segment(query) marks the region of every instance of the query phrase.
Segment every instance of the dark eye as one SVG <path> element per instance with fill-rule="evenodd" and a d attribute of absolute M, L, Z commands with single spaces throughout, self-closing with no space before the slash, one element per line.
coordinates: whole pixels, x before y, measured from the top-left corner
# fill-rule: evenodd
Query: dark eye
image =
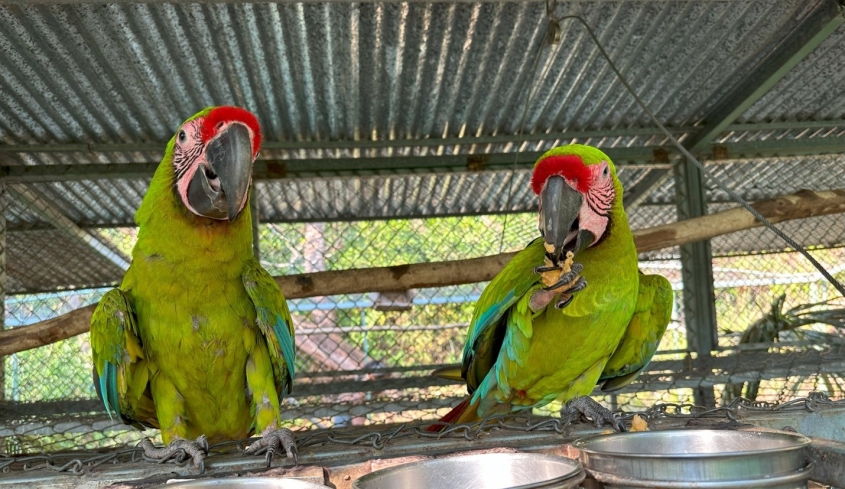
<path fill-rule="evenodd" d="M 178 139 L 180 142 L 184 142 L 186 139 L 186 134 L 184 130 L 180 130 L 180 131 L 178 134 Z"/>
<path fill-rule="evenodd" d="M 605 167 L 603 171 L 603 176 L 606 177 L 609 175 L 609 168 L 607 167 Z"/>

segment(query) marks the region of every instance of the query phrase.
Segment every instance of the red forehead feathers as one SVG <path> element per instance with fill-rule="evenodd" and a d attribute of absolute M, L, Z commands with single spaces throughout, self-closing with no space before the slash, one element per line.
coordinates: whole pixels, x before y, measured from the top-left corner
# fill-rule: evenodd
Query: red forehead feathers
<path fill-rule="evenodd" d="M 535 167 L 531 180 L 531 185 L 534 193 L 539 195 L 542 190 L 544 185 L 548 178 L 554 175 L 558 175 L 562 176 L 571 183 L 575 184 L 576 189 L 580 192 L 585 193 L 590 189 L 592 177 L 589 168 L 585 165 L 580 157 L 576 155 L 552 155 L 541 160 Z"/>
<path fill-rule="evenodd" d="M 217 127 L 220 123 L 237 121 L 242 123 L 251 129 L 254 138 L 253 145 L 253 154 L 256 155 L 260 149 L 261 137 L 260 126 L 254 114 L 242 108 L 230 106 L 223 106 L 212 109 L 208 114 L 203 122 L 201 133 L 202 142 L 207 142 L 213 138 L 217 131 Z"/>

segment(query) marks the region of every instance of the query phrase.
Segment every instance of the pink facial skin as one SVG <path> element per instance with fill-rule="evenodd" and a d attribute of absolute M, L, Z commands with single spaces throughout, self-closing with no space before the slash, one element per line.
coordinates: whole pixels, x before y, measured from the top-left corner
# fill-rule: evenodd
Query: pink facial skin
<path fill-rule="evenodd" d="M 257 123 L 253 115 L 241 109 L 222 107 L 211 112 L 208 116 L 195 119 L 184 124 L 176 136 L 173 161 L 177 192 L 186 208 L 196 215 L 202 215 L 192 207 L 188 198 L 188 187 L 197 171 L 212 171 L 206 158 L 205 151 L 208 144 L 219 134 L 223 132 L 233 124 L 242 124 L 247 128 L 252 142 L 253 156 L 257 155 L 260 142 L 260 133 L 256 134 Z M 219 192 L 221 188 L 220 180 L 216 177 L 207 179 L 212 189 Z M 230 111 L 237 118 L 229 120 L 221 119 L 219 115 L 230 115 Z M 239 205 L 241 211 L 246 204 L 247 195 Z M 220 114 L 220 109 L 228 109 L 226 113 Z M 214 124 L 213 128 L 205 127 L 209 124 Z M 241 112 L 246 114 L 250 117 L 245 117 Z"/>
<path fill-rule="evenodd" d="M 584 165 L 580 157 L 573 155 L 557 155 L 546 158 L 537 165 L 532 180 L 532 186 L 536 194 L 540 194 L 545 183 L 551 176 L 562 176 L 568 185 L 582 194 L 584 198 L 578 217 L 578 229 L 591 232 L 595 238 L 591 246 L 599 242 L 607 230 L 609 222 L 609 214 L 615 195 L 615 191 L 609 165 L 606 161 L 593 165 Z M 565 242 L 569 242 L 576 237 L 577 232 L 573 231 L 568 234 Z"/>

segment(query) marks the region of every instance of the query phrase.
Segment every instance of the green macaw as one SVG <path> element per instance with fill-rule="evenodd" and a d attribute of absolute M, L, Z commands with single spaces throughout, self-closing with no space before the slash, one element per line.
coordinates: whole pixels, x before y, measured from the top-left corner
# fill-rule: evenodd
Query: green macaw
<path fill-rule="evenodd" d="M 539 226 L 541 236 L 519 252 L 485 288 L 475 307 L 463 355 L 463 367 L 440 369 L 434 375 L 467 381 L 469 396 L 440 421 L 451 423 L 469 423 L 491 415 L 507 415 L 560 400 L 570 412 L 581 411 L 598 425 L 609 423 L 619 430 L 625 428 L 609 411 L 588 397 L 599 381 L 607 391 L 616 390 L 631 382 L 649 363 L 670 320 L 673 298 L 669 281 L 660 275 L 645 275 L 639 272 L 636 248 L 623 206 L 622 187 L 610 158 L 596 148 L 575 144 L 555 148 L 542 155 L 535 165 L 530 185 L 540 199 Z M 444 429 L 444 424 L 434 424 L 430 431 Z"/>
<path fill-rule="evenodd" d="M 144 445 L 150 457 L 163 459 L 182 447 L 201 465 L 210 441 L 242 439 L 255 432 L 264 435 L 249 451 L 268 447 L 268 461 L 280 444 L 291 457 L 295 452 L 293 433 L 281 428 L 280 400 L 290 392 L 294 375 L 294 327 L 286 301 L 274 279 L 260 265 L 252 253 L 252 218 L 249 205 L 252 165 L 261 145 L 260 127 L 254 115 L 244 109 L 223 106 L 207 108 L 185 121 L 170 141 L 135 217 L 139 230 L 131 264 L 120 286 L 105 293 L 92 317 L 90 334 L 94 366 L 94 383 L 109 415 L 116 413 L 125 422 L 140 427 L 160 428 L 167 450 L 156 450 L 149 441 Z"/>

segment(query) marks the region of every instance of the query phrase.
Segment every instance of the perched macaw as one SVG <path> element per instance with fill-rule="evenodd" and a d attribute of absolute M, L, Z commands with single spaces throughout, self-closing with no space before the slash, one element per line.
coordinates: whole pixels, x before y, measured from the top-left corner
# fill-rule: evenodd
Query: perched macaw
<path fill-rule="evenodd" d="M 663 276 L 640 274 L 633 237 L 623 208 L 622 187 L 610 158 L 596 148 L 576 144 L 554 148 L 541 156 L 535 165 L 530 185 L 540 199 L 539 226 L 541 236 L 519 252 L 485 288 L 475 307 L 463 355 L 463 367 L 441 369 L 434 374 L 446 378 L 466 380 L 469 396 L 440 421 L 465 424 L 492 415 L 507 415 L 560 400 L 567 403 L 566 409 L 579 411 L 592 418 L 597 425 L 608 423 L 623 431 L 620 421 L 588 396 L 599 381 L 607 391 L 618 389 L 631 382 L 649 362 L 658 346 L 669 321 L 673 302 L 670 283 Z M 442 424 L 434 424 L 432 432 L 446 427 Z"/>
<path fill-rule="evenodd" d="M 120 286 L 105 293 L 92 317 L 90 338 L 93 352 L 95 386 L 109 414 L 117 413 L 124 422 L 141 427 L 159 428 L 169 449 L 156 451 L 148 441 L 144 446 L 152 458 L 166 457 L 184 447 L 200 465 L 210 442 L 244 438 L 255 432 L 265 436 L 251 450 L 270 445 L 268 460 L 280 444 L 291 457 L 295 452 L 293 433 L 280 427 L 280 400 L 290 392 L 294 375 L 294 327 L 286 301 L 274 279 L 259 264 L 253 254 L 252 218 L 249 206 L 252 166 L 262 141 L 257 117 L 242 108 L 224 106 L 207 108 L 184 122 L 169 143 L 135 217 L 139 230 L 131 264 Z"/>

